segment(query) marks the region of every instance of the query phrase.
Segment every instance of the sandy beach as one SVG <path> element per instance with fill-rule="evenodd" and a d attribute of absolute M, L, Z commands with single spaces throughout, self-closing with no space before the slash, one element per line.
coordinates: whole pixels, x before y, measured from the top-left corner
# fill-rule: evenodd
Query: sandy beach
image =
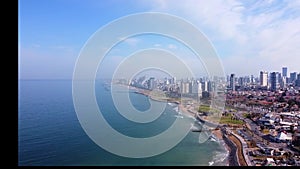
<path fill-rule="evenodd" d="M 181 104 L 177 105 L 179 106 L 179 110 L 183 112 L 182 113 L 186 114 L 187 115 L 193 116 L 194 118 L 195 114 L 195 113 L 190 112 L 192 111 L 188 111 L 188 109 L 183 105 Z"/>
<path fill-rule="evenodd" d="M 213 130 L 212 133 L 214 135 L 219 139 L 221 139 L 219 140 L 223 139 L 222 135 L 223 135 L 221 130 L 219 129 L 215 129 L 217 130 Z"/>

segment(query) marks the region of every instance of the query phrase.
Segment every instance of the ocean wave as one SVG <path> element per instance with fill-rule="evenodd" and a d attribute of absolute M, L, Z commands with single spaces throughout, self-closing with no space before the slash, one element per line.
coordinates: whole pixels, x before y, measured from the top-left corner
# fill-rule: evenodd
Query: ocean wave
<path fill-rule="evenodd" d="M 179 112 L 179 108 L 178 107 L 174 107 L 173 109 L 174 111 Z"/>
<path fill-rule="evenodd" d="M 228 164 L 226 162 L 227 157 L 228 157 L 229 153 L 228 151 L 216 151 L 213 156 L 212 161 L 209 162 L 210 167 L 212 165 L 225 165 L 225 162 L 227 166 Z"/>
<path fill-rule="evenodd" d="M 174 117 L 179 118 L 185 118 L 181 115 L 174 115 Z"/>

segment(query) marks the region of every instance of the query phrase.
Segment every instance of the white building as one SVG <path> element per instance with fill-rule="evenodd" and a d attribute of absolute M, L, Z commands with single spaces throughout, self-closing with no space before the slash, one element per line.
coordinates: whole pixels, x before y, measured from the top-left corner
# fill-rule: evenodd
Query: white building
<path fill-rule="evenodd" d="M 192 93 L 196 94 L 201 93 L 202 93 L 202 87 L 201 83 L 194 83 L 194 85 L 192 87 Z"/>
<path fill-rule="evenodd" d="M 292 136 L 288 135 L 283 132 L 282 132 L 278 133 L 278 134 L 276 138 L 276 140 L 281 141 L 291 141 L 292 140 Z"/>
<path fill-rule="evenodd" d="M 181 82 L 181 87 L 180 85 L 181 92 L 182 94 L 186 94 L 189 93 L 189 83 L 187 82 Z"/>
<path fill-rule="evenodd" d="M 263 88 L 264 87 L 268 86 L 268 72 L 264 71 L 261 71 L 260 74 L 260 84 Z"/>

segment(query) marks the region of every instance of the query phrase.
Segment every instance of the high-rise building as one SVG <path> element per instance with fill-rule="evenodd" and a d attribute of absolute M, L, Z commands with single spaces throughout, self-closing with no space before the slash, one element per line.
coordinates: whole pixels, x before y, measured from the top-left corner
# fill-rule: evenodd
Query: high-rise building
<path fill-rule="evenodd" d="M 189 92 L 187 93 L 193 93 L 193 91 L 194 81 L 192 79 L 189 83 Z"/>
<path fill-rule="evenodd" d="M 196 84 L 195 82 L 192 89 L 192 93 L 195 94 L 201 94 L 202 92 L 202 86 L 200 82 L 196 82 Z"/>
<path fill-rule="evenodd" d="M 281 78 L 280 86 L 282 87 L 286 87 L 287 86 L 287 82 L 288 78 L 289 77 L 283 76 Z"/>
<path fill-rule="evenodd" d="M 297 72 L 292 72 L 294 73 L 290 73 L 290 78 L 289 83 L 295 83 L 295 82 L 297 78 Z"/>
<path fill-rule="evenodd" d="M 156 78 L 152 77 L 151 77 L 148 82 L 148 89 L 153 90 L 155 87 L 155 83 L 154 79 Z"/>
<path fill-rule="evenodd" d="M 250 77 L 249 76 L 245 76 L 244 78 L 244 82 L 247 84 L 251 83 L 250 82 Z"/>
<path fill-rule="evenodd" d="M 283 77 L 287 77 L 287 67 L 282 67 L 282 75 Z"/>
<path fill-rule="evenodd" d="M 297 76 L 296 85 L 298 87 L 300 87 L 300 72 Z"/>
<path fill-rule="evenodd" d="M 268 86 L 268 72 L 264 71 L 261 71 L 260 74 L 260 85 L 264 87 Z"/>
<path fill-rule="evenodd" d="M 181 93 L 184 94 L 190 93 L 189 92 L 189 83 L 187 82 L 182 81 L 181 83 L 180 90 L 181 88 Z"/>
<path fill-rule="evenodd" d="M 272 72 L 271 74 L 270 72 L 270 84 L 271 84 L 270 88 L 272 91 L 276 91 L 276 72 Z"/>
<path fill-rule="evenodd" d="M 278 72 L 274 72 L 270 73 L 270 82 L 271 86 L 270 87 L 271 91 L 277 91 L 275 90 L 279 89 L 280 85 L 281 74 Z"/>
<path fill-rule="evenodd" d="M 166 77 L 164 80 L 164 85 L 169 85 L 170 83 L 169 79 Z"/>
<path fill-rule="evenodd" d="M 230 90 L 235 91 L 235 74 L 231 74 L 230 77 Z"/>
<path fill-rule="evenodd" d="M 176 84 L 176 77 L 174 77 L 170 79 L 170 84 Z"/>
<path fill-rule="evenodd" d="M 244 78 L 243 77 L 239 77 L 238 80 L 238 82 L 239 86 L 243 86 L 244 84 Z"/>
<path fill-rule="evenodd" d="M 226 77 L 226 81 L 229 86 L 230 84 L 230 76 L 228 74 Z"/>
<path fill-rule="evenodd" d="M 250 78 L 250 83 L 253 84 L 255 83 L 255 79 L 253 75 L 251 75 Z"/>
<path fill-rule="evenodd" d="M 204 91 L 208 91 L 208 81 L 204 81 L 203 83 L 202 81 L 202 90 Z"/>
<path fill-rule="evenodd" d="M 214 91 L 215 90 L 214 85 L 215 84 L 211 81 L 208 81 L 207 84 L 208 92 Z"/>
<path fill-rule="evenodd" d="M 280 88 L 284 87 L 284 83 L 283 78 L 281 73 L 278 73 L 277 76 L 277 80 L 279 87 L 282 87 Z"/>

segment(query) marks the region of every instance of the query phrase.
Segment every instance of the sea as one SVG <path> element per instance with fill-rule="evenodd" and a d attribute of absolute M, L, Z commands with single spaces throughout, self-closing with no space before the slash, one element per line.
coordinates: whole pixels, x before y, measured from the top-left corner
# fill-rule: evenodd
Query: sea
<path fill-rule="evenodd" d="M 19 80 L 18 108 L 18 162 L 19 166 L 170 166 L 221 166 L 228 165 L 228 152 L 223 141 L 209 139 L 204 142 L 200 141 L 201 133 L 190 131 L 184 139 L 173 148 L 161 154 L 155 156 L 143 158 L 134 158 L 124 157 L 110 153 L 93 142 L 83 129 L 77 117 L 74 107 L 72 96 L 72 80 Z M 201 123 L 191 116 L 180 112 L 177 108 L 175 103 L 168 104 L 160 117 L 151 123 L 141 124 L 136 123 L 129 120 L 120 115 L 114 104 L 111 94 L 109 83 L 103 80 L 95 80 L 95 92 L 98 104 L 102 114 L 106 120 L 114 129 L 123 134 L 132 137 L 148 137 L 157 135 L 167 129 L 178 118 L 195 127 L 201 127 Z M 131 103 L 137 110 L 144 111 L 150 108 L 149 97 L 130 90 L 129 94 Z"/>

